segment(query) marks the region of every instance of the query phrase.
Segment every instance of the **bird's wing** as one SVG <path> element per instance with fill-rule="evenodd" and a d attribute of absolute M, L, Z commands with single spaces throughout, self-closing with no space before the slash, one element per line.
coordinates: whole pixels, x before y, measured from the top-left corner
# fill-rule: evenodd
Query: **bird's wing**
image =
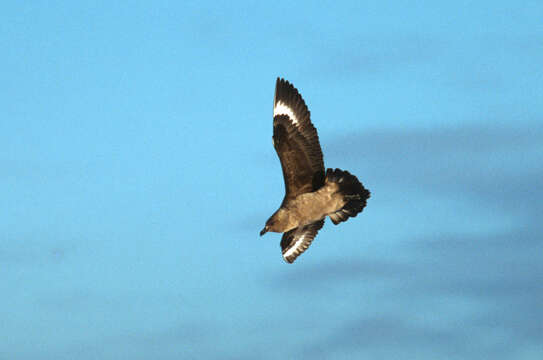
<path fill-rule="evenodd" d="M 285 233 L 283 235 L 281 242 L 282 254 L 285 261 L 289 263 L 293 263 L 297 257 L 303 253 L 308 248 L 320 229 L 324 226 L 324 219 L 318 221 L 305 226 L 296 228 Z"/>
<path fill-rule="evenodd" d="M 303 193 L 314 191 L 324 185 L 324 166 L 322 153 L 317 132 L 310 120 L 310 113 L 303 99 L 295 87 L 286 80 L 277 78 L 274 100 L 274 121 L 273 140 L 275 148 L 281 163 L 285 184 L 285 200 L 294 198 Z"/>

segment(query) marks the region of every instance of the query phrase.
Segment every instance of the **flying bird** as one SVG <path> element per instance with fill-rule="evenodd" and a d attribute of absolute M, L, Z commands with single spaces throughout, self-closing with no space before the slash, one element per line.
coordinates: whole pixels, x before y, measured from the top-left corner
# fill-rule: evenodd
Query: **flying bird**
<path fill-rule="evenodd" d="M 281 246 L 283 259 L 290 264 L 307 249 L 322 227 L 327 215 L 335 225 L 354 217 L 363 210 L 370 193 L 355 176 L 346 171 L 330 168 L 325 171 L 322 152 L 316 129 L 310 119 L 310 113 L 301 95 L 291 83 L 281 78 L 277 78 L 274 97 L 273 144 L 281 164 L 285 186 L 285 195 L 280 207 L 267 221 L 259 236 L 263 235 L 268 231 L 282 233 Z"/>

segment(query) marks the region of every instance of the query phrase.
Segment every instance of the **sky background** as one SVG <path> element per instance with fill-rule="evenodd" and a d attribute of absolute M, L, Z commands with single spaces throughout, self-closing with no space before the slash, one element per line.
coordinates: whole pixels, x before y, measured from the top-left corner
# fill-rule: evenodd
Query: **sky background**
<path fill-rule="evenodd" d="M 543 1 L 248 2 L 133 2 L 11 1 L 0 4 L 0 359 L 354 359 L 543 359 L 543 85 Z M 326 167 L 343 168 L 355 174 L 373 194 L 362 214 L 336 227 L 328 220 L 311 247 L 291 266 L 282 260 L 278 234 L 257 235 L 284 195 L 281 167 L 271 143 L 273 93 L 276 76 L 286 77 L 302 92 L 319 133 Z"/>

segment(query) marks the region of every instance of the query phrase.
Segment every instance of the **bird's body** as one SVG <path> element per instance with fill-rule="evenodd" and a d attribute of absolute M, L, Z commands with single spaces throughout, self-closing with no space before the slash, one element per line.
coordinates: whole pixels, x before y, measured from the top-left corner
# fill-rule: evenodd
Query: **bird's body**
<path fill-rule="evenodd" d="M 276 232 L 286 232 L 291 230 L 300 226 L 304 226 L 322 219 L 331 214 L 343 208 L 346 202 L 344 196 L 340 193 L 338 184 L 332 182 L 328 182 L 321 188 L 313 192 L 304 193 L 291 200 L 287 200 L 285 204 L 280 207 L 278 211 L 285 212 L 278 217 L 279 219 L 269 231 Z"/>
<path fill-rule="evenodd" d="M 286 193 L 280 208 L 270 217 L 260 235 L 268 231 L 284 233 L 281 244 L 284 259 L 291 263 L 306 250 L 324 223 L 325 216 L 329 216 L 335 225 L 357 215 L 365 206 L 370 194 L 355 176 L 346 171 L 329 169 L 325 172 L 322 154 L 316 130 L 310 120 L 310 114 L 300 94 L 288 81 L 277 78 L 274 102 L 274 122 L 273 143 L 281 162 L 285 184 Z"/>

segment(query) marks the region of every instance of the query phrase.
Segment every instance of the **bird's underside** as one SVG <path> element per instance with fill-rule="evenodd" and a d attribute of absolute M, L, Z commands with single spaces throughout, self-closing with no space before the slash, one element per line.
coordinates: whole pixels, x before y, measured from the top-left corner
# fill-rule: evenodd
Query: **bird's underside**
<path fill-rule="evenodd" d="M 260 235 L 268 231 L 284 233 L 281 242 L 283 257 L 290 264 L 307 249 L 324 224 L 324 217 L 329 216 L 335 225 L 357 215 L 364 207 L 369 196 L 369 191 L 365 189 L 355 176 L 346 171 L 329 169 L 325 172 L 323 158 L 317 132 L 310 120 L 310 113 L 300 94 L 287 80 L 277 78 L 274 100 L 273 143 L 280 160 L 285 184 L 285 196 L 280 208 L 268 220 Z"/>

